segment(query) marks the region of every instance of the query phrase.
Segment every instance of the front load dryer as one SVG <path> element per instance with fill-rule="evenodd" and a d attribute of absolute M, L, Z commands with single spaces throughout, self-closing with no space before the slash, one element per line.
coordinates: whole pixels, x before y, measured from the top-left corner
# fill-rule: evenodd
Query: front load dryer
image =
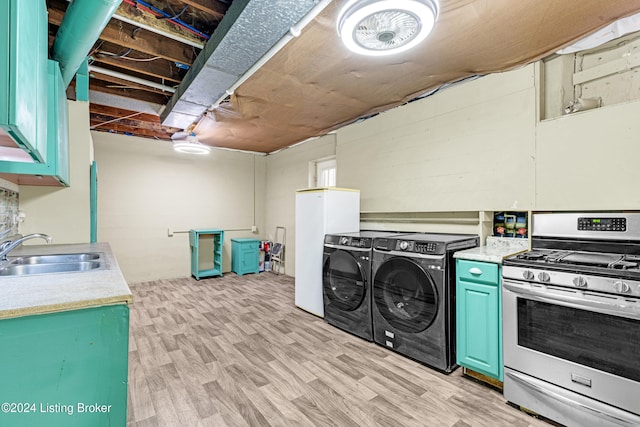
<path fill-rule="evenodd" d="M 479 240 L 477 236 L 428 233 L 417 233 L 395 237 L 374 239 L 372 268 L 373 282 L 373 298 L 372 309 L 374 341 L 378 344 L 446 373 L 456 369 L 455 336 L 455 263 L 452 256 L 455 251 L 478 246 Z"/>
<path fill-rule="evenodd" d="M 354 233 L 325 234 L 323 257 L 323 290 L 324 318 L 330 324 L 345 331 L 372 342 L 371 289 L 371 262 L 373 242 L 374 238 L 397 236 L 399 233 L 378 231 L 363 231 Z"/>

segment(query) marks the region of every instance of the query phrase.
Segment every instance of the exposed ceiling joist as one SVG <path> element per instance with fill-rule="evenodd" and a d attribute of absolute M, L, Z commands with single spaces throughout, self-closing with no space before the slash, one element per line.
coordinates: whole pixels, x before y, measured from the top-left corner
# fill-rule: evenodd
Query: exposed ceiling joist
<path fill-rule="evenodd" d="M 94 63 L 99 63 L 121 69 L 121 71 L 127 70 L 133 72 L 134 74 L 138 73 L 159 79 L 169 85 L 181 82 L 181 77 L 173 64 L 161 59 L 146 62 L 144 61 L 128 60 L 121 58 L 98 54 L 93 54 Z M 131 56 L 135 58 L 133 54 Z"/>
<path fill-rule="evenodd" d="M 171 61 L 189 65 L 191 65 L 196 55 L 195 48 L 178 43 L 167 43 L 166 39 L 162 39 L 155 34 L 142 29 L 134 33 L 135 26 L 116 20 L 112 19 L 100 36 L 100 40 L 109 42 L 153 56 L 158 56 Z M 49 9 L 49 22 L 57 26 L 61 24 L 64 15 L 64 11 L 53 7 Z"/>
<path fill-rule="evenodd" d="M 126 88 L 128 89 L 120 89 L 114 88 L 112 83 L 96 79 L 90 79 L 89 89 L 109 94 L 118 95 L 124 97 L 130 98 L 135 100 L 139 100 L 162 105 L 166 104 L 169 97 L 165 95 L 154 93 L 145 90 Z"/>
<path fill-rule="evenodd" d="M 220 20 L 223 18 L 226 12 L 228 5 L 218 1 L 214 0 L 182 0 L 184 4 L 188 5 L 211 15 Z"/>
<path fill-rule="evenodd" d="M 90 106 L 90 113 L 98 115 L 107 116 L 112 118 L 133 116 L 131 115 L 135 114 L 135 120 L 142 122 L 147 122 L 155 124 L 160 125 L 160 119 L 158 115 L 156 115 L 129 110 L 97 104 L 92 103 Z"/>
<path fill-rule="evenodd" d="M 90 74 L 100 80 L 113 83 L 122 86 L 159 94 L 171 94 L 171 88 L 167 87 L 164 89 L 157 87 L 150 86 L 151 82 L 148 84 L 144 84 L 131 80 L 136 77 L 123 78 L 121 73 L 109 71 L 111 70 L 98 67 L 90 66 L 89 68 Z M 118 76 L 119 73 L 121 76 Z"/>
<path fill-rule="evenodd" d="M 235 22 L 233 10 L 243 9 L 248 5 L 266 4 L 265 13 L 257 14 L 245 22 L 246 30 L 239 38 L 245 43 L 248 38 L 267 43 L 264 33 L 280 25 L 279 16 L 290 12 L 304 2 L 299 0 L 124 0 L 117 13 L 127 8 L 131 15 L 142 15 L 155 33 L 112 18 L 93 48 L 93 65 L 171 87 L 187 81 L 187 68 L 198 68 L 205 63 L 204 57 L 196 59 L 200 50 L 167 36 L 169 18 L 180 21 L 212 37 L 202 52 L 225 47 L 225 52 L 205 67 L 217 70 L 215 78 L 204 81 L 178 111 L 191 114 L 189 108 L 197 99 L 204 107 L 192 114 L 200 123 L 195 129 L 201 142 L 215 147 L 269 153 L 412 100 L 445 84 L 468 77 L 512 69 L 542 58 L 620 18 L 640 12 L 640 5 L 634 2 L 608 2 L 606 9 L 600 0 L 519 0 L 440 0 L 440 14 L 432 35 L 414 50 L 382 59 L 358 56 L 345 49 L 336 31 L 337 14 L 348 0 L 335 0 L 296 37 L 235 89 L 233 95 L 211 111 L 212 102 L 224 96 L 241 73 L 228 73 L 222 64 L 236 59 L 247 62 L 253 60 L 238 41 L 224 37 L 228 28 Z M 169 94 L 93 72 L 90 81 L 90 101 L 145 113 L 172 110 Z M 96 129 L 164 139 L 177 129 L 142 120 L 139 114 L 123 120 L 126 114 L 93 110 L 92 124 L 118 118 L 114 122 L 101 125 Z M 67 7 L 69 0 L 48 0 L 51 44 Z M 316 6 L 324 0 L 313 0 Z"/>
<path fill-rule="evenodd" d="M 126 3 L 123 3 L 113 17 L 116 19 L 141 28 L 146 30 L 174 40 L 187 45 L 202 49 L 205 41 L 195 35 L 176 26 L 170 24 L 170 22 L 164 19 L 158 19 L 148 14 L 144 14 Z"/>

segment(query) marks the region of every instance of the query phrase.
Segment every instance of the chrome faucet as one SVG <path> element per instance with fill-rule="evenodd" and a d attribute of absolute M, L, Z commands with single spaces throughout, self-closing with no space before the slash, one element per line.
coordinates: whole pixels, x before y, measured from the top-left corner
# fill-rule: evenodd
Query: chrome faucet
<path fill-rule="evenodd" d="M 0 244 L 0 261 L 7 261 L 7 255 L 13 250 L 24 242 L 24 241 L 36 238 L 41 238 L 47 241 L 47 243 L 51 243 L 52 239 L 49 235 L 42 233 L 35 233 L 24 236 L 18 235 L 19 237 L 14 240 L 6 240 Z"/>
<path fill-rule="evenodd" d="M 7 227 L 7 228 L 1 231 L 0 234 L 0 239 L 3 238 L 8 235 L 13 231 L 12 227 Z M 5 223 L 0 224 L 3 226 L 5 226 Z"/>

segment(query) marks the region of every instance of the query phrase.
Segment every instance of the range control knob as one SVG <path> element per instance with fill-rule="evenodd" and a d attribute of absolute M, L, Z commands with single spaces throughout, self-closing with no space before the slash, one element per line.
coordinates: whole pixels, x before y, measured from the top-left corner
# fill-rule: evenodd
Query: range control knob
<path fill-rule="evenodd" d="M 522 275 L 525 280 L 534 280 L 535 278 L 535 276 L 533 272 L 529 270 L 524 270 L 526 271 L 523 271 Z"/>
<path fill-rule="evenodd" d="M 574 286 L 582 288 L 586 288 L 588 284 L 586 279 L 584 277 L 580 276 L 573 278 L 573 282 Z"/>
<path fill-rule="evenodd" d="M 542 282 L 548 282 L 550 281 L 550 277 L 548 273 L 544 272 L 540 272 L 538 275 L 538 279 Z"/>
<path fill-rule="evenodd" d="M 407 241 L 404 241 L 400 242 L 399 246 L 401 250 L 407 250 L 408 246 L 409 246 Z"/>
<path fill-rule="evenodd" d="M 341 242 L 342 245 L 347 245 L 349 241 L 348 237 L 342 237 Z"/>
<path fill-rule="evenodd" d="M 630 287 L 626 282 L 620 281 L 618 281 L 614 283 L 614 287 L 617 293 L 626 293 L 630 292 Z"/>

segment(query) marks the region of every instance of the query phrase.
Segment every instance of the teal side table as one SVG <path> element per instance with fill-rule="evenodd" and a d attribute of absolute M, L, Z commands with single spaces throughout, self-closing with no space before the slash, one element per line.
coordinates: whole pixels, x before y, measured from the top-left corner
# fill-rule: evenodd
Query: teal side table
<path fill-rule="evenodd" d="M 252 238 L 231 238 L 232 246 L 232 271 L 239 275 L 259 272 L 259 240 Z"/>
<path fill-rule="evenodd" d="M 220 229 L 193 229 L 189 231 L 191 252 L 191 273 L 198 281 L 202 277 L 222 276 L 222 254 L 224 239 L 224 232 Z"/>

